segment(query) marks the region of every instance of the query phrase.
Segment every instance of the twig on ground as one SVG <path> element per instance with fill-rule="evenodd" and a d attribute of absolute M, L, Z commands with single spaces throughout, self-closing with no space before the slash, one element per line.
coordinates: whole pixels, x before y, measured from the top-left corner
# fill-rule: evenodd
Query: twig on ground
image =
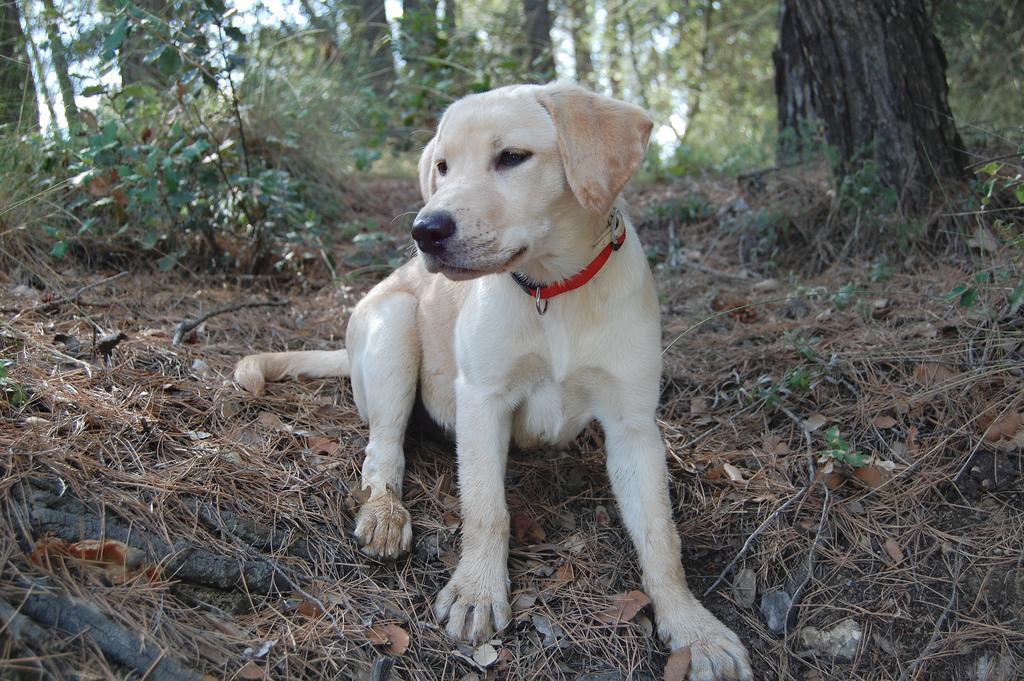
<path fill-rule="evenodd" d="M 66 541 L 106 538 L 117 540 L 146 552 L 147 558 L 161 562 L 161 567 L 168 578 L 226 590 L 235 589 L 242 583 L 261 593 L 267 593 L 276 587 L 283 586 L 280 569 L 267 559 L 247 560 L 215 554 L 192 542 L 184 541 L 169 544 L 154 534 L 143 531 L 107 513 L 90 508 L 68 494 L 59 496 L 30 484 L 21 499 L 27 526 L 38 536 L 50 534 Z M 288 586 L 294 586 L 287 579 Z"/>
<path fill-rule="evenodd" d="M 737 554 L 721 572 L 712 584 L 708 587 L 704 593 L 705 597 L 709 595 L 723 580 L 750 548 L 757 537 L 776 519 L 789 507 L 800 500 L 807 492 L 810 486 L 805 486 L 770 514 L 751 534 L 745 542 Z"/>
<path fill-rule="evenodd" d="M 12 307 L 7 307 L 3 308 L 4 312 L 11 311 L 16 311 L 18 316 L 31 312 L 36 312 L 66 303 L 76 302 L 85 292 L 95 288 L 104 284 L 108 284 L 127 275 L 128 271 L 122 271 L 112 275 L 91 284 L 87 284 L 76 289 L 67 295 L 58 297 L 43 303 L 38 303 L 32 306 L 22 310 Z"/>
<path fill-rule="evenodd" d="M 822 481 L 822 487 L 825 493 L 819 523 L 815 537 L 808 554 L 806 572 L 801 581 L 793 591 L 784 621 L 785 625 L 785 633 L 789 634 L 789 624 L 792 610 L 798 603 L 803 590 L 813 577 L 817 552 L 826 522 L 831 500 L 830 490 Z"/>
<path fill-rule="evenodd" d="M 24 314 L 51 308 L 67 302 L 75 302 L 87 291 L 125 276 L 129 274 L 126 270 L 116 274 L 80 287 L 73 292 L 33 306 L 19 311 L 15 308 L 4 308 L 4 312 L 11 311 L 17 311 L 19 316 Z"/>
<path fill-rule="evenodd" d="M 936 622 L 932 635 L 928 643 L 921 652 L 910 664 L 899 677 L 899 681 L 910 681 L 916 674 L 917 670 L 934 651 L 942 629 L 950 615 L 954 613 L 957 607 L 958 593 L 958 581 L 961 573 L 962 563 L 962 555 L 958 550 L 952 574 L 950 597 L 946 606 Z"/>
<path fill-rule="evenodd" d="M 183 320 L 177 327 L 172 340 L 172 345 L 177 346 L 181 345 L 185 335 L 199 326 L 206 321 L 213 317 L 247 308 L 262 307 L 277 307 L 289 305 L 289 301 L 285 300 L 279 301 L 258 301 L 238 303 L 216 308 L 202 315 L 194 320 L 188 319 Z"/>
<path fill-rule="evenodd" d="M 33 590 L 40 585 L 31 584 L 21 606 L 21 612 L 39 624 L 58 629 L 74 636 L 84 636 L 93 642 L 107 658 L 153 680 L 159 681 L 200 680 L 200 674 L 187 668 L 156 645 L 148 644 L 137 635 L 113 621 L 91 605 L 75 598 Z"/>
<path fill-rule="evenodd" d="M 809 464 L 810 470 L 810 479 L 807 484 L 788 500 L 769 515 L 754 531 L 747 539 L 737 554 L 721 572 L 715 580 L 703 593 L 706 598 L 722 581 L 751 547 L 755 539 L 776 519 L 789 507 L 800 500 L 806 495 L 814 481 L 813 461 Z M 810 435 L 803 426 L 799 418 L 783 406 L 782 411 L 803 431 L 807 442 L 809 453 L 811 450 L 811 442 Z"/>
<path fill-rule="evenodd" d="M 741 273 L 733 273 L 715 269 L 694 261 L 689 260 L 685 256 L 681 256 L 678 261 L 678 266 L 684 268 L 688 268 L 696 270 L 712 276 L 741 282 L 754 283 L 763 279 L 759 276 L 746 270 Z"/>

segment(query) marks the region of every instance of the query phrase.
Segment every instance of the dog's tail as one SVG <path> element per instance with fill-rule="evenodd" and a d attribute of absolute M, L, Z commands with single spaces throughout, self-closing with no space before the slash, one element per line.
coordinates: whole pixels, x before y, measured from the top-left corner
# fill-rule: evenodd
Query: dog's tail
<path fill-rule="evenodd" d="M 257 395 L 262 393 L 265 383 L 276 381 L 286 378 L 317 378 L 350 376 L 350 363 L 347 349 L 332 351 L 309 351 L 265 353 L 246 356 L 235 366 L 234 380 L 246 390 Z"/>

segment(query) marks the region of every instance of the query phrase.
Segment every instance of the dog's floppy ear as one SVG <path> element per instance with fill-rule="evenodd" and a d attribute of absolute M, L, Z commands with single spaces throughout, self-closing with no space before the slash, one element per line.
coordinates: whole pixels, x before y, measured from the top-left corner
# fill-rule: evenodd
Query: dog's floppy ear
<path fill-rule="evenodd" d="M 553 83 L 538 89 L 538 101 L 547 109 L 555 124 L 560 152 L 569 186 L 580 203 L 591 212 L 602 214 L 609 211 L 616 197 L 637 169 L 643 158 L 653 123 L 639 107 L 591 92 L 579 86 L 565 83 Z"/>
<path fill-rule="evenodd" d="M 418 165 L 418 171 L 421 194 L 424 202 L 427 202 L 436 188 L 436 181 L 434 171 L 434 151 L 436 143 L 436 136 L 427 143 L 423 150 Z"/>

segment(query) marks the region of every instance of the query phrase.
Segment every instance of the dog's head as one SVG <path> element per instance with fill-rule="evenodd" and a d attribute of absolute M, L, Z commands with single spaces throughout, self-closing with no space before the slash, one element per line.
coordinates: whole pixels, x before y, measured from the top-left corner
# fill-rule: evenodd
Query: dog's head
<path fill-rule="evenodd" d="M 585 220 L 601 219 L 611 208 L 614 201 L 643 158 L 652 124 L 641 109 L 570 84 L 555 83 L 543 86 L 530 85 L 512 86 L 463 98 L 448 108 L 419 162 L 419 178 L 425 205 L 414 220 L 412 232 L 428 271 L 442 273 L 453 279 L 466 279 L 507 270 L 536 251 L 556 229 L 575 229 Z"/>

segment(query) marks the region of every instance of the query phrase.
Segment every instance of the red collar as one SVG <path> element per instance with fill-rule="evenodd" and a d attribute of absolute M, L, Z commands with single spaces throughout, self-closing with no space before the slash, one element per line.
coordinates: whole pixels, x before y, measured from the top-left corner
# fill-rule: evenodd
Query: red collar
<path fill-rule="evenodd" d="M 581 287 L 590 281 L 602 268 L 610 257 L 613 251 L 619 250 L 626 238 L 626 232 L 625 225 L 617 210 L 613 210 L 608 219 L 609 226 L 612 237 L 610 241 L 584 269 L 569 278 L 554 284 L 546 286 L 542 286 L 531 281 L 523 274 L 519 272 L 511 272 L 512 279 L 529 295 L 535 299 L 538 313 L 543 315 L 547 310 L 548 300 L 554 297 Z M 616 238 L 614 233 L 621 228 L 621 234 Z"/>

